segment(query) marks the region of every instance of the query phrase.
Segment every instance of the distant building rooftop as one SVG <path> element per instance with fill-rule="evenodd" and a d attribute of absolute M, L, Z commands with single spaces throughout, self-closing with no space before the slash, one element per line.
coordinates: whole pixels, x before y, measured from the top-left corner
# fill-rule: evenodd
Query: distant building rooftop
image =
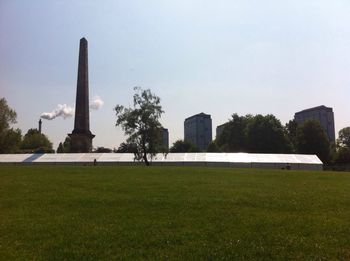
<path fill-rule="evenodd" d="M 210 118 L 211 116 L 211 115 L 203 113 L 202 111 L 201 113 L 194 115 L 185 119 L 185 121 L 186 121 L 199 116 L 203 117 L 207 117 Z"/>
<path fill-rule="evenodd" d="M 327 110 L 331 110 L 332 112 L 332 108 L 331 107 L 327 107 L 323 105 L 319 106 L 318 106 L 303 110 L 295 113 L 296 114 L 307 112 L 317 110 L 323 109 Z"/>
<path fill-rule="evenodd" d="M 229 124 L 229 122 L 225 122 L 227 123 L 224 123 L 220 125 L 217 126 L 217 128 L 220 128 L 225 126 Z"/>

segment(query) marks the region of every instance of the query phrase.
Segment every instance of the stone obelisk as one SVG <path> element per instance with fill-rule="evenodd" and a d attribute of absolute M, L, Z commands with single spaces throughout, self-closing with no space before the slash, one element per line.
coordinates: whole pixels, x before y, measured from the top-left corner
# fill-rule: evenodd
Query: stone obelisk
<path fill-rule="evenodd" d="M 78 70 L 77 87 L 76 99 L 75 112 L 75 116 L 74 129 L 71 134 L 68 135 L 71 137 L 71 152 L 76 153 L 87 153 L 92 151 L 92 139 L 96 136 L 91 133 L 90 129 L 89 118 L 89 94 L 88 71 L 88 41 L 83 37 L 80 41 L 79 58 Z"/>

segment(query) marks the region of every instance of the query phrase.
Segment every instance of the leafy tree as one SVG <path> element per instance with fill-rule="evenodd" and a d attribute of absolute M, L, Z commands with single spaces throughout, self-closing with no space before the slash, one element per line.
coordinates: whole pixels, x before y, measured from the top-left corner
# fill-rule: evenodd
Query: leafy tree
<path fill-rule="evenodd" d="M 213 142 L 210 142 L 209 146 L 208 144 L 207 152 L 220 152 L 220 147 L 218 146 L 216 141 L 211 141 Z"/>
<path fill-rule="evenodd" d="M 170 152 L 175 153 L 180 153 L 193 152 L 197 152 L 199 151 L 198 148 L 196 148 L 194 144 L 193 145 L 190 141 L 178 140 L 176 141 L 175 141 L 170 149 Z"/>
<path fill-rule="evenodd" d="M 296 152 L 297 148 L 297 131 L 298 123 L 294 120 L 290 120 L 286 125 L 285 127 L 287 135 L 288 136 L 291 143 L 293 153 L 294 152 Z"/>
<path fill-rule="evenodd" d="M 20 129 L 16 129 L 10 128 L 10 124 L 15 124 L 16 122 L 17 115 L 15 111 L 9 107 L 5 98 L 1 98 L 0 101 L 0 153 L 15 153 L 19 151 L 19 148 L 22 137 Z"/>
<path fill-rule="evenodd" d="M 162 113 L 164 112 L 160 104 L 160 98 L 153 94 L 149 89 L 145 90 L 139 87 L 134 87 L 135 93 L 133 97 L 133 107 L 126 108 L 120 104 L 115 107 L 116 116 L 117 116 L 116 126 L 120 125 L 128 137 L 127 142 L 136 144 L 137 148 L 135 155 L 135 160 L 143 160 L 147 166 L 149 165 L 148 156 L 151 158 L 157 153 L 162 145 L 161 130 L 162 126 L 159 121 Z"/>
<path fill-rule="evenodd" d="M 21 145 L 21 149 L 23 152 L 32 153 L 50 153 L 54 152 L 52 148 L 52 144 L 46 136 L 46 135 L 42 134 L 36 129 L 29 129 L 27 133 L 26 133 L 24 137 Z"/>
<path fill-rule="evenodd" d="M 332 150 L 332 154 L 334 162 L 334 163 L 339 164 L 346 164 L 350 163 L 350 127 L 348 127 L 341 129 L 338 133 L 338 137 L 335 148 Z"/>
<path fill-rule="evenodd" d="M 346 148 L 350 149 L 350 127 L 346 127 L 346 128 L 341 129 L 338 134 L 338 137 L 337 142 L 338 146 L 342 147 L 346 147 Z"/>
<path fill-rule="evenodd" d="M 223 152 L 240 152 L 248 150 L 246 132 L 247 123 L 252 119 L 252 115 L 240 116 L 236 113 L 232 115 L 232 119 L 226 124 L 223 130 L 221 135 L 217 138 L 217 144 Z"/>
<path fill-rule="evenodd" d="M 22 138 L 21 130 L 20 129 L 16 129 L 10 128 L 12 129 L 7 130 L 4 135 L 0 139 L 0 153 L 16 153 L 20 152 L 20 146 Z"/>
<path fill-rule="evenodd" d="M 62 142 L 60 142 L 58 147 L 56 151 L 58 153 L 64 153 L 64 150 Z"/>
<path fill-rule="evenodd" d="M 246 152 L 269 153 L 287 153 L 291 151 L 291 144 L 286 131 L 279 120 L 274 115 L 259 115 L 251 116 L 253 115 L 240 116 L 236 114 L 233 114 L 231 119 L 225 126 L 222 133 L 217 139 L 217 143 L 221 150 L 227 152 Z"/>
<path fill-rule="evenodd" d="M 63 144 L 63 149 L 64 153 L 70 153 L 71 151 L 71 139 L 68 135 L 65 139 L 64 143 Z"/>
<path fill-rule="evenodd" d="M 2 133 L 10 128 L 10 124 L 15 124 L 16 122 L 17 115 L 15 111 L 9 107 L 5 98 L 1 98 L 0 101 L 0 133 Z"/>
<path fill-rule="evenodd" d="M 307 154 L 315 154 L 325 163 L 329 163 L 330 159 L 330 143 L 326 133 L 319 121 L 309 120 L 298 126 L 297 131 L 297 152 Z"/>
<path fill-rule="evenodd" d="M 287 153 L 291 151 L 291 147 L 290 142 L 281 123 L 275 116 L 271 115 L 265 115 L 267 116 L 260 115 L 256 115 L 247 123 L 246 136 L 247 139 L 249 152 L 268 153 Z"/>
<path fill-rule="evenodd" d="M 60 143 L 57 149 L 57 153 L 70 153 L 71 151 L 71 139 L 68 135 L 65 139 L 65 141 Z"/>
<path fill-rule="evenodd" d="M 335 163 L 341 164 L 345 164 L 350 163 L 350 149 L 347 147 L 339 147 L 335 155 Z"/>

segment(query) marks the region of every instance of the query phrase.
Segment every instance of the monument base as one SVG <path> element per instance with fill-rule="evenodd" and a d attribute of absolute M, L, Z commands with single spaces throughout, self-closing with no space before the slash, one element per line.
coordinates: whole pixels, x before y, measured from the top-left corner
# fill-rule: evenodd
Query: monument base
<path fill-rule="evenodd" d="M 88 153 L 92 152 L 92 139 L 96 136 L 90 133 L 74 133 L 74 130 L 73 133 L 68 135 L 71 139 L 71 153 Z"/>

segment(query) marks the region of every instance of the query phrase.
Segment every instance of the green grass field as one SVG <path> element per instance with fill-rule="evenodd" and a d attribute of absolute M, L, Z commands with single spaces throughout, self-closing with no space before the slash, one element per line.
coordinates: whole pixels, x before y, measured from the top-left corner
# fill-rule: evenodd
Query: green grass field
<path fill-rule="evenodd" d="M 146 259 L 150 260 L 167 259 L 193 260 L 203 259 L 218 260 L 256 259 L 265 260 L 275 259 L 312 260 L 350 260 L 350 173 L 210 168 L 180 167 L 148 167 L 64 166 L 0 166 L 0 260 L 98 260 L 124 259 L 131 260 Z"/>

